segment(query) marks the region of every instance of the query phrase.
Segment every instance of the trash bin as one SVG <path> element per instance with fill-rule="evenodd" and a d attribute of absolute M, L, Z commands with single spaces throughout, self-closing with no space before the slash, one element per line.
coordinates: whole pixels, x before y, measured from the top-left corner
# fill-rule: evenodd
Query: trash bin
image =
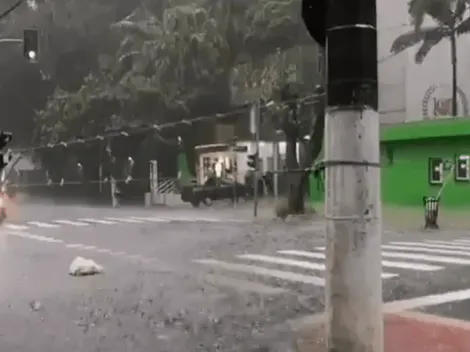
<path fill-rule="evenodd" d="M 439 229 L 439 227 L 437 223 L 438 218 L 439 206 L 439 198 L 437 197 L 425 197 L 427 196 L 423 197 L 423 202 L 425 214 L 425 223 L 424 228 L 427 229 Z"/>

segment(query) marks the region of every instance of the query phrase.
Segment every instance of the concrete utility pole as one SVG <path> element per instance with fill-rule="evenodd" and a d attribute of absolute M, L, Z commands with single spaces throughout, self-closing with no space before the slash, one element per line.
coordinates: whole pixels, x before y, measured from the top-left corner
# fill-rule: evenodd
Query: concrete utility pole
<path fill-rule="evenodd" d="M 333 352 L 383 352 L 382 290 L 381 273 L 381 239 L 382 233 L 381 210 L 378 96 L 376 9 L 376 0 L 330 0 L 326 2 L 327 16 L 326 34 L 327 44 L 327 109 L 325 134 L 326 197 L 325 206 L 327 245 L 327 261 L 326 308 L 328 335 L 328 351 Z"/>

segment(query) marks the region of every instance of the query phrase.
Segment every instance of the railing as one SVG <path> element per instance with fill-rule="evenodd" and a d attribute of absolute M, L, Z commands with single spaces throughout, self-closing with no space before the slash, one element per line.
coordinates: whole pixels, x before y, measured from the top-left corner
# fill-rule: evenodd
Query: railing
<path fill-rule="evenodd" d="M 173 193 L 178 193 L 177 180 L 176 178 L 167 178 L 165 179 L 159 179 L 158 186 L 158 191 L 160 194 Z"/>

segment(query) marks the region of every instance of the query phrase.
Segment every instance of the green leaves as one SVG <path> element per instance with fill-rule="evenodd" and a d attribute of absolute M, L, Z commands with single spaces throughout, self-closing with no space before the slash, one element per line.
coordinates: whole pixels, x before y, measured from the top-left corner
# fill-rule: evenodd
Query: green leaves
<path fill-rule="evenodd" d="M 470 17 L 464 18 L 469 15 L 470 5 L 470 0 L 410 0 L 408 6 L 411 22 L 414 26 L 414 30 L 399 36 L 393 43 L 390 50 L 394 54 L 399 53 L 421 42 L 421 44 L 415 55 L 415 61 L 421 64 L 431 49 L 445 38 L 449 38 L 452 34 L 460 35 L 470 31 Z M 426 17 L 430 17 L 436 22 L 437 26 L 421 28 Z"/>
<path fill-rule="evenodd" d="M 232 102 L 230 86 L 234 68 L 244 64 L 244 77 L 253 80 L 255 85 L 262 85 L 267 95 L 271 94 L 282 79 L 277 71 L 284 70 L 285 63 L 280 64 L 278 53 L 296 46 L 305 39 L 311 44 L 300 18 L 300 0 L 262 0 L 258 1 L 236 0 L 215 1 L 211 0 L 171 0 L 168 7 L 155 14 L 142 7 L 135 10 L 127 17 L 111 26 L 112 30 L 120 36 L 121 40 L 114 56 L 100 56 L 100 71 L 85 80 L 80 90 L 76 92 L 59 92 L 51 97 L 51 103 L 39 115 L 43 122 L 61 134 L 71 126 L 82 126 L 89 122 L 92 105 L 101 100 L 118 102 L 131 115 L 136 111 L 149 115 L 148 111 L 159 111 L 159 115 L 172 115 L 173 110 L 187 114 L 192 103 L 193 110 L 200 98 L 216 100 L 219 105 L 228 107 Z"/>

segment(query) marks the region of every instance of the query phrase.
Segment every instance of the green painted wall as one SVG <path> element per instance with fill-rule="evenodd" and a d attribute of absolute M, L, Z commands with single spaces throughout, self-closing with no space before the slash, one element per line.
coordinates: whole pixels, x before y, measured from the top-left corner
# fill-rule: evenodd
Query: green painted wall
<path fill-rule="evenodd" d="M 423 196 L 437 195 L 443 185 L 429 185 L 429 158 L 434 157 L 446 159 L 455 162 L 456 155 L 470 155 L 470 138 L 466 139 L 455 137 L 453 138 L 432 139 L 424 141 L 413 141 L 387 144 L 383 144 L 382 149 L 382 199 L 384 203 L 407 206 L 421 206 Z M 445 174 L 444 187 L 441 193 L 441 204 L 445 206 L 457 207 L 470 205 L 470 186 L 469 182 L 455 181 L 454 172 L 447 171 Z M 393 163 L 389 162 L 390 152 L 385 151 L 389 147 L 393 156 Z"/>
<path fill-rule="evenodd" d="M 382 174 L 382 199 L 385 204 L 408 206 L 422 206 L 422 200 L 423 196 L 437 195 L 442 185 L 429 185 L 429 158 L 433 157 L 447 159 L 454 163 L 457 155 L 470 155 L 470 118 L 449 118 L 388 126 L 383 126 L 381 130 Z M 462 207 L 470 205 L 470 182 L 455 181 L 454 173 L 448 175 L 446 184 L 441 194 L 441 205 L 448 207 Z M 323 200 L 324 192 L 315 180 L 311 179 L 310 185 L 311 197 L 312 202 Z"/>

